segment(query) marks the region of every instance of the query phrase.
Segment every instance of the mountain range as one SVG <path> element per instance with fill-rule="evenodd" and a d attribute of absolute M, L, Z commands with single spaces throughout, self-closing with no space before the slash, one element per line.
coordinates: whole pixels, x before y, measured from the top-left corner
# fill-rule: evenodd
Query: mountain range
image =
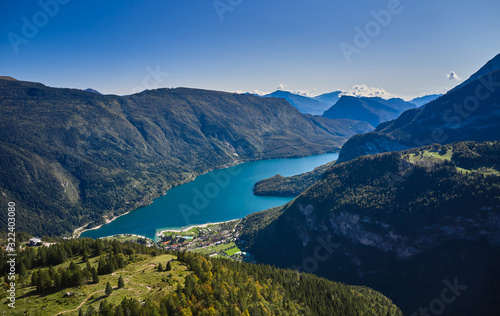
<path fill-rule="evenodd" d="M 409 109 L 422 106 L 438 98 L 441 94 L 428 95 L 416 98 L 410 101 L 405 101 L 399 98 L 384 99 L 379 97 L 365 97 L 345 95 L 343 91 L 338 91 L 327 93 L 314 97 L 310 97 L 283 90 L 278 90 L 270 94 L 264 95 L 264 97 L 271 97 L 282 98 L 286 100 L 301 112 L 314 115 L 321 115 L 328 118 L 339 119 L 349 119 L 362 121 L 372 125 L 374 129 L 380 123 L 395 119 L 403 112 Z"/>
<path fill-rule="evenodd" d="M 430 102 L 433 101 L 443 95 L 441 94 L 430 94 L 432 95 L 427 95 L 420 97 L 415 98 L 408 102 L 415 104 L 418 107 L 425 105 Z"/>
<path fill-rule="evenodd" d="M 402 112 L 417 107 L 412 103 L 406 102 L 402 99 L 394 98 L 387 100 L 377 97 L 365 97 L 343 96 L 321 116 L 332 119 L 353 119 L 365 122 L 375 127 L 382 123 L 397 118 Z"/>
<path fill-rule="evenodd" d="M 444 95 L 420 108 L 407 111 L 396 119 L 379 125 L 374 131 L 364 134 L 354 136 L 342 147 L 338 161 L 343 162 L 360 156 L 423 146 L 435 143 L 445 144 L 465 140 L 473 140 L 477 141 L 496 140 L 500 134 L 500 70 L 489 66 L 494 65 L 499 66 L 498 61 L 500 57 L 496 56 L 493 60 L 474 74 L 465 82 Z"/>
<path fill-rule="evenodd" d="M 186 307 L 186 314 L 202 305 L 208 311 L 218 301 L 227 313 L 277 314 L 351 315 L 384 314 L 402 314 L 392 301 L 407 315 L 500 315 L 500 280 L 500 59 L 499 54 L 467 80 L 444 95 L 416 99 L 417 104 L 401 100 L 347 96 L 337 91 L 314 99 L 279 90 L 265 97 L 186 88 L 148 90 L 128 96 L 103 95 L 93 90 L 51 88 L 39 83 L 19 81 L 10 77 L 0 77 L 0 203 L 16 202 L 16 225 L 24 232 L 40 235 L 67 235 L 77 226 L 102 224 L 105 219 L 146 205 L 172 187 L 193 180 L 196 176 L 215 169 L 253 160 L 304 156 L 340 150 L 339 159 L 305 174 L 288 177 L 277 176 L 257 182 L 253 192 L 260 195 L 297 196 L 292 201 L 282 206 L 249 215 L 239 223 L 238 247 L 254 255 L 257 262 L 269 265 L 248 265 L 181 252 L 175 254 L 133 246 L 126 252 L 128 265 L 147 260 L 144 266 L 155 266 L 156 254 L 177 261 L 176 282 L 161 280 L 177 287 L 161 303 L 169 314 L 178 306 Z M 23 264 L 18 268 L 32 275 L 32 282 L 22 281 L 25 291 L 38 282 L 34 269 L 53 287 L 58 287 L 57 278 L 52 282 L 47 262 L 58 257 L 60 275 L 90 273 L 93 267 L 86 252 L 93 253 L 93 266 L 107 260 L 100 254 L 105 248 L 108 260 L 126 263 L 120 244 L 81 240 L 67 242 L 48 250 L 22 252 Z M 350 284 L 368 286 L 376 290 L 330 282 L 307 273 Z M 153 310 L 162 306 L 149 302 L 143 309 Z M 0 224 L 7 228 L 6 216 L 0 218 Z M 7 261 L 3 259 L 2 272 L 8 271 Z M 88 283 L 67 278 L 64 282 Z M 231 303 L 240 302 L 239 312 Z M 2 248 L 0 258 L 8 258 Z"/>
<path fill-rule="evenodd" d="M 66 235 L 76 227 L 92 222 L 94 226 L 104 221 L 104 217 L 121 214 L 149 203 L 172 187 L 191 180 L 197 175 L 219 168 L 250 160 L 302 156 L 337 151 L 351 135 L 372 130 L 368 124 L 350 120 L 334 120 L 302 114 L 285 100 L 279 99 L 184 88 L 151 90 L 129 96 L 101 95 L 97 93 L 73 89 L 51 88 L 39 83 L 0 79 L 0 162 L 0 197 L 1 203 L 15 201 L 24 211 L 17 216 L 18 225 L 28 232 L 39 235 Z M 6 217 L 1 217 L 1 223 L 6 226 Z"/>
<path fill-rule="evenodd" d="M 315 99 L 304 96 L 299 95 L 294 93 L 282 90 L 278 90 L 274 92 L 263 96 L 263 97 L 268 98 L 272 97 L 275 98 L 281 98 L 286 100 L 292 105 L 297 108 L 300 112 L 305 114 L 320 115 L 331 106 L 327 104 Z"/>

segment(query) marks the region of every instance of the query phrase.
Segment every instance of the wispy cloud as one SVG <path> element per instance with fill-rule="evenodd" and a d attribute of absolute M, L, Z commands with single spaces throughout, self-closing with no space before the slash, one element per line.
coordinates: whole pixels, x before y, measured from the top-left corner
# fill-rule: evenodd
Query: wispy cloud
<path fill-rule="evenodd" d="M 459 80 L 461 79 L 453 70 L 451 73 L 446 75 L 446 77 L 450 80 Z"/>

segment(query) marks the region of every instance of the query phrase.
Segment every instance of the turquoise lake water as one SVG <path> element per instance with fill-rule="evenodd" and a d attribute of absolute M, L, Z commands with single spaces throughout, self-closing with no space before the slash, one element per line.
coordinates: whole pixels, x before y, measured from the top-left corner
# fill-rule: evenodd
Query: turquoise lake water
<path fill-rule="evenodd" d="M 118 234 L 135 234 L 154 238 L 157 231 L 165 229 L 177 229 L 200 224 L 211 223 L 243 218 L 247 215 L 255 212 L 282 205 L 288 202 L 293 198 L 273 197 L 260 197 L 253 195 L 253 187 L 256 182 L 273 176 L 277 174 L 288 176 L 304 173 L 338 158 L 338 154 L 324 154 L 302 158 L 278 159 L 249 162 L 232 167 L 213 171 L 198 177 L 193 181 L 169 190 L 166 195 L 158 198 L 150 205 L 133 211 L 98 229 L 84 232 L 81 236 L 86 237 L 98 238 Z"/>

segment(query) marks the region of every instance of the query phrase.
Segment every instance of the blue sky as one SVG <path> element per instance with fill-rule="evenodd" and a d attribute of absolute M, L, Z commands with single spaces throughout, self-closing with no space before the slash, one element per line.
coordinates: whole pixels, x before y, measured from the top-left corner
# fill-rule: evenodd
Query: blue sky
<path fill-rule="evenodd" d="M 38 1 L 4 1 L 0 6 L 0 75 L 8 75 L 21 80 L 42 82 L 48 86 L 82 88 L 92 87 L 104 93 L 126 94 L 146 88 L 183 86 L 228 91 L 274 91 L 280 84 L 289 90 L 306 90 L 313 94 L 348 89 L 359 84 L 385 89 L 394 95 L 406 98 L 451 89 L 500 52 L 500 0 L 471 1 L 459 0 L 356 0 L 352 1 L 302 0 L 275 1 L 253 0 L 187 0 L 114 1 L 42 0 Z M 356 27 L 367 36 L 369 43 L 355 42 Z M 340 46 L 348 44 L 357 51 L 347 58 Z M 372 13 L 382 10 L 388 12 L 379 23 Z M 445 76 L 453 71 L 462 79 L 450 80 Z"/>

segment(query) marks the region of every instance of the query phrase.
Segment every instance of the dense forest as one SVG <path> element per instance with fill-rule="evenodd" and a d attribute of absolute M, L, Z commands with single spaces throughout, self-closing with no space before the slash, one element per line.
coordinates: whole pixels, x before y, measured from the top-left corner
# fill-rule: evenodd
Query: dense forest
<path fill-rule="evenodd" d="M 273 177 L 259 181 L 254 186 L 254 194 L 260 196 L 297 196 L 306 189 L 317 181 L 320 180 L 323 175 L 335 162 L 335 161 L 320 166 L 309 172 L 288 177 L 284 177 L 280 175 L 276 175 Z"/>
<path fill-rule="evenodd" d="M 278 269 L 268 265 L 257 265 L 222 259 L 213 259 L 198 254 L 181 252 L 169 253 L 171 260 L 159 264 L 152 272 L 156 279 L 164 279 L 163 287 L 172 286 L 172 290 L 158 295 L 150 291 L 142 301 L 126 297 L 114 305 L 110 300 L 123 288 L 132 284 L 128 278 L 117 277 L 117 286 L 111 285 L 109 281 L 101 280 L 120 269 L 122 274 L 127 266 L 138 262 L 147 267 L 151 259 L 164 257 L 166 251 L 156 248 L 151 248 L 127 242 L 83 239 L 65 241 L 49 247 L 26 248 L 19 253 L 18 260 L 19 278 L 24 278 L 28 292 L 17 300 L 20 316 L 25 308 L 34 314 L 49 312 L 36 309 L 39 299 L 46 302 L 43 297 L 55 297 L 55 301 L 46 306 L 55 306 L 64 302 L 60 297 L 84 287 L 95 287 L 101 285 L 104 290 L 101 298 L 83 308 L 78 309 L 79 315 L 125 315 L 134 316 L 171 315 L 362 315 L 370 314 L 383 315 L 402 315 L 400 311 L 389 299 L 377 292 L 365 287 L 350 286 L 329 281 L 313 275 L 290 270 Z M 2 259 L 1 271 L 3 276 L 9 269 Z M 173 273 L 183 275 L 179 282 L 173 282 Z M 0 253 L 0 259 L 6 258 L 3 249 Z M 6 289 L 6 282 L 2 288 Z"/>
<path fill-rule="evenodd" d="M 475 296 L 447 308 L 449 315 L 457 315 L 458 310 L 471 311 L 479 305 L 483 313 L 496 313 L 491 304 L 485 304 L 500 295 L 498 242 L 500 221 L 500 142 L 462 142 L 442 146 L 438 144 L 409 150 L 361 157 L 330 167 L 321 179 L 291 202 L 282 207 L 250 215 L 240 223 L 243 227 L 240 245 L 255 255 L 258 261 L 283 267 L 293 267 L 345 282 L 367 285 L 389 296 L 407 313 L 411 313 L 421 305 L 431 301 L 443 279 L 459 277 L 465 280 L 474 293 L 488 293 L 481 296 Z M 335 245 L 326 249 L 328 256 L 316 261 L 318 246 Z M 415 288 L 416 283 L 427 285 Z M 432 262 L 441 262 L 437 267 Z"/>

